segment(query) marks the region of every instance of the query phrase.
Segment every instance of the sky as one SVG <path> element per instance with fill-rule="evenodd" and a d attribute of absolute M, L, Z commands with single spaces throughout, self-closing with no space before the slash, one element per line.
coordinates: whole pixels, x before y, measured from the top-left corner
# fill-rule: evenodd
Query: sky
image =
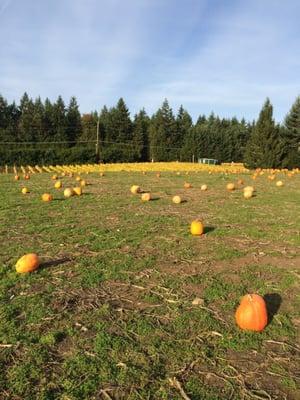
<path fill-rule="evenodd" d="M 25 91 L 33 98 L 40 96 L 55 101 L 60 94 L 67 104 L 71 96 L 76 96 L 82 114 L 101 109 L 105 105 L 112 107 L 123 96 L 132 116 L 144 107 L 149 116 L 156 112 L 166 97 L 175 114 L 181 104 L 190 113 L 194 121 L 201 115 L 213 112 L 221 117 L 244 117 L 248 120 L 256 119 L 266 98 L 270 98 L 274 108 L 274 117 L 278 122 L 282 121 L 300 92 L 300 0 L 75 0 L 0 0 L 0 94 L 10 102 L 18 102 Z"/>

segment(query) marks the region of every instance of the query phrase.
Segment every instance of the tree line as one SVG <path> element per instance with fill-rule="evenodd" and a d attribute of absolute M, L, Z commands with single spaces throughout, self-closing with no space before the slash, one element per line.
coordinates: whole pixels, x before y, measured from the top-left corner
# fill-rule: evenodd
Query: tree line
<path fill-rule="evenodd" d="M 194 124 L 187 110 L 181 106 L 175 115 L 167 100 L 151 117 L 142 109 L 132 118 L 124 101 L 121 97 L 115 106 L 110 108 L 104 106 L 101 111 L 81 115 L 76 98 L 72 96 L 67 106 L 60 95 L 54 103 L 47 99 L 43 102 L 40 97 L 32 99 L 25 92 L 18 105 L 14 101 L 11 105 L 0 94 L 0 164 L 47 164 L 101 162 L 130 162 L 155 161 L 191 161 L 200 158 L 212 158 L 222 162 L 243 162 L 250 168 L 262 167 L 267 168 L 291 168 L 300 166 L 300 97 L 297 98 L 282 124 L 276 124 L 273 115 L 273 107 L 269 99 L 266 100 L 256 121 L 248 122 L 244 119 L 230 118 L 221 118 L 212 113 L 208 116 L 200 115 Z M 99 154 L 96 154 L 95 147 L 97 124 L 99 129 Z"/>

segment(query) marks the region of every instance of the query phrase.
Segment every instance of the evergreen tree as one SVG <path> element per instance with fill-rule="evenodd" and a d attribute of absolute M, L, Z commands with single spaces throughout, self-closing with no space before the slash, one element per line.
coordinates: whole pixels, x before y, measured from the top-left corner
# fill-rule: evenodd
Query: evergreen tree
<path fill-rule="evenodd" d="M 170 161 L 179 158 L 180 149 L 176 144 L 176 124 L 174 116 L 172 110 L 169 105 L 167 99 L 165 99 L 162 106 L 152 118 L 149 130 L 150 148 L 150 158 L 156 161 Z"/>
<path fill-rule="evenodd" d="M 45 142 L 46 141 L 53 141 L 56 131 L 54 123 L 54 113 L 53 106 L 51 102 L 47 97 L 44 104 L 44 106 L 43 129 Z"/>
<path fill-rule="evenodd" d="M 92 141 L 96 140 L 96 132 L 97 126 L 98 116 L 97 112 L 93 112 L 88 114 L 83 114 L 81 118 L 82 132 L 78 140 L 83 141 Z M 100 130 L 99 128 L 99 132 L 100 134 Z"/>
<path fill-rule="evenodd" d="M 280 133 L 285 147 L 284 166 L 289 167 L 287 168 L 299 167 L 300 163 L 300 95 L 294 103 L 288 115 L 286 116 L 285 121 Z"/>
<path fill-rule="evenodd" d="M 82 132 L 81 116 L 79 110 L 79 109 L 76 98 L 73 96 L 70 100 L 69 105 L 66 111 L 66 126 L 65 133 L 68 141 L 73 142 L 75 142 Z"/>
<path fill-rule="evenodd" d="M 189 114 L 183 107 L 182 105 L 181 105 L 178 111 L 178 113 L 176 119 L 176 133 L 174 136 L 174 147 L 178 147 L 181 148 L 180 152 L 176 150 L 176 151 L 173 157 L 178 159 L 178 154 L 180 154 L 180 158 L 185 155 L 184 154 L 185 150 L 183 150 L 183 146 L 187 146 L 187 142 L 185 139 L 189 133 L 189 132 L 193 125 L 191 116 Z"/>
<path fill-rule="evenodd" d="M 66 109 L 65 104 L 61 96 L 59 96 L 57 100 L 53 105 L 52 108 L 51 123 L 54 131 L 53 132 L 53 140 L 56 141 L 60 142 L 62 141 L 67 142 L 69 138 L 68 138 L 66 130 L 67 121 L 66 120 Z"/>
<path fill-rule="evenodd" d="M 19 122 L 20 136 L 21 141 L 28 142 L 32 142 L 36 141 L 36 134 L 34 124 L 34 104 L 31 98 L 29 98 L 28 94 L 25 92 L 20 101 L 20 111 L 21 113 Z"/>
<path fill-rule="evenodd" d="M 44 106 L 39 96 L 35 101 L 34 103 L 33 116 L 32 120 L 33 126 L 34 136 L 37 142 L 38 141 L 42 141 L 46 139 L 46 137 L 44 129 Z"/>
<path fill-rule="evenodd" d="M 275 168 L 280 166 L 282 160 L 283 148 L 282 142 L 280 141 L 279 134 L 279 126 L 275 125 L 273 117 L 273 107 L 268 98 L 263 106 L 256 124 L 246 147 L 244 161 L 245 165 L 250 168 Z"/>
<path fill-rule="evenodd" d="M 135 115 L 133 123 L 133 142 L 135 153 L 135 160 L 144 162 L 149 160 L 149 130 L 150 120 L 143 108 L 139 113 Z"/>

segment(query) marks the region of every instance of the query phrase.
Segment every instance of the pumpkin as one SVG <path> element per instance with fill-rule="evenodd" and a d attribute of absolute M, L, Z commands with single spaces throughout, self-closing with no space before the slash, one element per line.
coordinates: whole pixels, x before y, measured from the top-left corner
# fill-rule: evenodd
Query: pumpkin
<path fill-rule="evenodd" d="M 192 188 L 192 187 L 191 183 L 189 183 L 185 182 L 184 184 L 184 188 L 188 189 L 186 188 Z"/>
<path fill-rule="evenodd" d="M 277 181 L 276 184 L 277 187 L 282 187 L 283 186 L 283 182 L 281 181 Z"/>
<path fill-rule="evenodd" d="M 260 296 L 256 294 L 247 294 L 242 298 L 239 306 L 236 311 L 235 316 L 236 322 L 239 327 L 244 330 L 255 331 L 262 331 L 266 326 L 268 322 L 268 317 L 266 304 L 264 299 Z"/>
<path fill-rule="evenodd" d="M 143 193 L 141 196 L 141 200 L 144 201 L 150 201 L 151 199 L 151 194 L 149 193 Z"/>
<path fill-rule="evenodd" d="M 141 192 L 141 190 L 139 186 L 137 185 L 133 185 L 130 190 L 132 194 L 136 194 Z"/>
<path fill-rule="evenodd" d="M 16 271 L 19 273 L 24 273 L 31 272 L 35 270 L 39 267 L 40 263 L 39 257 L 34 253 L 30 253 L 21 257 L 17 262 L 15 268 L 16 266 Z"/>
<path fill-rule="evenodd" d="M 64 197 L 68 198 L 72 197 L 74 193 L 72 189 L 70 188 L 66 188 L 64 191 Z"/>
<path fill-rule="evenodd" d="M 227 189 L 227 190 L 231 191 L 235 190 L 235 186 L 234 183 L 228 183 L 226 187 Z"/>
<path fill-rule="evenodd" d="M 100 172 L 100 176 L 103 177 L 105 174 L 102 172 Z"/>
<path fill-rule="evenodd" d="M 79 176 L 78 176 L 75 178 L 77 182 L 81 181 L 81 177 Z"/>
<path fill-rule="evenodd" d="M 58 177 L 55 173 L 52 177 L 52 180 L 57 180 Z"/>
<path fill-rule="evenodd" d="M 250 191 L 254 192 L 255 190 L 253 186 L 246 186 L 246 188 L 245 186 L 243 190 L 245 191 L 243 192 Z"/>
<path fill-rule="evenodd" d="M 86 181 L 85 180 L 81 180 L 80 183 L 81 186 L 84 187 L 86 186 Z"/>
<path fill-rule="evenodd" d="M 191 224 L 190 229 L 192 235 L 196 235 L 198 236 L 203 234 L 204 232 L 204 226 L 202 222 L 198 220 L 193 220 Z"/>
<path fill-rule="evenodd" d="M 207 185 L 205 184 L 201 186 L 201 190 L 204 191 L 208 190 L 207 189 Z"/>
<path fill-rule="evenodd" d="M 238 185 L 243 185 L 244 183 L 245 182 L 241 179 L 240 179 L 237 181 Z"/>
<path fill-rule="evenodd" d="M 14 179 L 17 180 L 21 179 L 20 178 L 20 176 L 19 175 L 15 175 Z"/>
<path fill-rule="evenodd" d="M 253 191 L 251 190 L 245 190 L 243 194 L 245 199 L 248 199 L 252 197 L 253 195 Z"/>
<path fill-rule="evenodd" d="M 176 195 L 175 195 L 172 200 L 174 204 L 175 203 L 176 204 L 180 204 L 181 202 L 182 201 L 180 196 Z"/>
<path fill-rule="evenodd" d="M 160 175 L 162 174 L 158 173 L 156 174 L 157 178 L 160 178 L 162 176 Z"/>
<path fill-rule="evenodd" d="M 30 179 L 30 175 L 29 174 L 25 174 L 24 177 L 25 180 L 29 180 Z"/>
<path fill-rule="evenodd" d="M 53 199 L 52 195 L 48 193 L 44 193 L 42 196 L 42 201 L 48 202 L 53 200 Z"/>
<path fill-rule="evenodd" d="M 59 180 L 55 182 L 54 186 L 56 189 L 60 189 L 62 186 L 62 182 Z"/>
<path fill-rule="evenodd" d="M 74 193 L 79 196 L 82 195 L 82 187 L 74 187 L 73 190 Z"/>
<path fill-rule="evenodd" d="M 29 189 L 25 187 L 23 188 L 22 189 L 22 193 L 25 194 L 30 193 Z"/>

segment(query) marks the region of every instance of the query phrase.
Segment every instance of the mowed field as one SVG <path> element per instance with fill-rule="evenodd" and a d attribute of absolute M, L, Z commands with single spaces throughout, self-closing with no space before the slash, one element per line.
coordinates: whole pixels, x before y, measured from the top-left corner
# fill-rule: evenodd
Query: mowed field
<path fill-rule="evenodd" d="M 36 173 L 27 181 L 14 181 L 14 174 L 0 174 L 0 371 L 0 400 L 83 400 L 87 399 L 142 400 L 293 399 L 300 398 L 300 173 L 290 178 L 285 173 L 277 173 L 274 181 L 267 180 L 268 172 L 253 181 L 249 172 L 243 174 L 196 172 L 162 172 L 159 178 L 154 170 L 146 173 L 119 171 L 115 172 L 80 174 L 87 182 L 83 195 L 64 199 L 63 188 L 75 186 L 75 177 L 62 177 L 63 189 L 56 190 L 50 173 Z M 241 297 L 247 293 L 258 293 L 266 299 L 269 313 L 269 323 L 262 333 L 245 332 L 236 326 L 234 314 Z M 42 260 L 42 266 L 32 274 L 16 274 L 15 264 L 22 254 L 36 252 Z M 131 194 L 130 187 L 135 184 L 154 195 L 152 201 L 142 202 L 140 196 Z M 203 236 L 192 236 L 189 229 L 193 219 L 201 219 L 206 228 Z M 247 200 L 243 198 L 243 185 L 237 185 L 238 178 L 255 187 L 255 196 Z M 41 195 L 46 192 L 53 194 L 54 200 L 48 203 L 42 202 Z M 228 182 L 235 182 L 237 189 L 232 193 L 225 189 Z M 172 204 L 173 195 L 180 195 L 185 202 Z M 20 192 L 24 185 L 31 190 L 26 196 Z M 274 184 L 279 179 L 285 183 L 282 188 Z M 184 182 L 190 182 L 193 187 L 184 190 Z M 208 191 L 200 191 L 201 184 L 207 184 Z"/>

